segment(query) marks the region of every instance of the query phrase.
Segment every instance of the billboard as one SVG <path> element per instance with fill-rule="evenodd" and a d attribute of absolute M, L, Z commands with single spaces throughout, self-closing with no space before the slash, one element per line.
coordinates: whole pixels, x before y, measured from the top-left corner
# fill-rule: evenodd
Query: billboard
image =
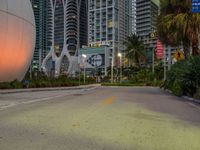
<path fill-rule="evenodd" d="M 158 58 L 162 59 L 164 56 L 164 47 L 160 40 L 158 38 L 157 43 L 156 54 L 157 58 Z"/>
<path fill-rule="evenodd" d="M 110 66 L 109 59 L 110 61 L 109 54 L 109 48 L 106 46 L 103 46 L 99 47 L 89 47 L 81 48 L 80 50 L 79 59 L 80 67 L 83 68 L 81 69 L 86 68 L 86 71 L 92 71 L 90 72 L 97 70 L 101 70 L 102 74 L 104 72 L 106 75 L 107 71 L 106 72 L 107 68 L 108 67 Z"/>

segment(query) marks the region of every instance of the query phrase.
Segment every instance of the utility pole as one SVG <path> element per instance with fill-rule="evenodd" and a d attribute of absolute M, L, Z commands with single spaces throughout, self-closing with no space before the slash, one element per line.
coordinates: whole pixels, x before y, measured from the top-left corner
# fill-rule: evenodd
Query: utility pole
<path fill-rule="evenodd" d="M 171 61 L 172 63 L 171 54 L 171 46 L 168 46 L 168 50 L 167 48 L 168 52 L 168 70 L 171 70 Z"/>
<path fill-rule="evenodd" d="M 114 58 L 113 53 L 112 51 L 111 64 L 111 83 L 113 83 L 113 73 L 114 61 L 113 56 Z"/>
<path fill-rule="evenodd" d="M 80 78 L 81 74 L 80 61 L 80 9 L 82 1 L 83 0 L 78 0 L 76 1 L 78 6 L 76 7 L 78 8 L 77 13 L 77 25 L 78 23 L 77 30 L 77 36 L 78 34 L 77 41 L 77 49 L 76 53 L 78 54 L 76 54 L 78 58 L 78 65 L 79 79 L 79 87 L 81 83 L 80 84 L 80 80 L 81 76 Z"/>
<path fill-rule="evenodd" d="M 155 70 L 155 63 L 154 65 L 155 59 L 155 51 L 153 47 L 152 50 L 152 71 L 154 74 Z"/>
<path fill-rule="evenodd" d="M 120 84 L 122 81 L 122 54 L 120 53 L 118 53 L 118 57 L 120 58 Z"/>
<path fill-rule="evenodd" d="M 164 80 L 166 80 L 166 44 L 164 47 Z"/>

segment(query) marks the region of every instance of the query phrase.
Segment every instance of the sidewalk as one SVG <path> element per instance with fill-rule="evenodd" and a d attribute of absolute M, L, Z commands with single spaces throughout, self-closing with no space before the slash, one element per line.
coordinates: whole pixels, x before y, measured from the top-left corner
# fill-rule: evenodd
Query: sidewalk
<path fill-rule="evenodd" d="M 60 87 L 44 88 L 38 88 L 22 89 L 9 89 L 1 90 L 0 88 L 0 94 L 4 94 L 17 93 L 33 92 L 44 91 L 52 91 L 67 90 L 73 90 L 84 89 L 88 89 L 98 87 L 102 85 L 98 84 L 91 84 L 89 85 L 83 85 L 71 87 Z"/>

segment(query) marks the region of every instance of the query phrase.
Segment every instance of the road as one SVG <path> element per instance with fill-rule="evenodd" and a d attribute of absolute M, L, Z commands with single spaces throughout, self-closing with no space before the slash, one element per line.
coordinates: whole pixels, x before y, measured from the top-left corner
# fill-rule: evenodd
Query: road
<path fill-rule="evenodd" d="M 166 93 L 158 88 L 144 87 L 99 87 L 95 89 L 83 90 L 73 90 L 33 92 L 6 94 L 0 94 L 0 150 L 200 150 L 200 106 L 191 103 Z"/>

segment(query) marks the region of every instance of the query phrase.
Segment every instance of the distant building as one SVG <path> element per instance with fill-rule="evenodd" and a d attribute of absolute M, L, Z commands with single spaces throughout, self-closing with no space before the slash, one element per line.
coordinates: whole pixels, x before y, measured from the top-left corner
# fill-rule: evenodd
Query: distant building
<path fill-rule="evenodd" d="M 47 0 L 31 0 L 32 5 L 34 13 L 35 18 L 36 30 L 36 41 L 34 54 L 31 67 L 35 71 L 41 71 L 41 65 L 43 60 L 46 56 L 48 52 L 47 47 L 47 18 L 46 20 L 47 14 Z"/>
<path fill-rule="evenodd" d="M 77 50 L 84 45 L 88 45 L 88 36 L 87 13 L 88 7 L 87 0 L 32 0 L 33 7 L 35 15 L 36 20 L 37 32 L 37 37 L 36 48 L 33 62 L 32 66 L 38 66 L 35 68 L 42 68 L 42 70 L 48 74 L 52 74 L 57 76 L 61 74 L 70 74 L 73 70 L 73 62 L 78 60 L 75 58 L 77 55 Z"/>
<path fill-rule="evenodd" d="M 156 46 L 157 39 L 156 35 L 152 34 L 156 32 L 156 20 L 158 15 L 159 9 L 159 8 L 158 4 L 156 0 L 136 0 L 136 32 L 137 34 L 143 42 L 148 53 L 148 62 L 151 63 L 152 59 L 152 51 L 155 50 Z"/>
<path fill-rule="evenodd" d="M 88 0 L 80 0 L 79 0 L 80 14 L 80 38 L 79 37 L 80 41 L 80 47 L 88 45 Z M 80 2 L 80 1 L 81 1 L 81 5 Z"/>
<path fill-rule="evenodd" d="M 110 55 L 116 58 L 118 52 L 124 50 L 123 42 L 134 30 L 133 8 L 134 0 L 90 0 L 89 3 L 89 30 L 88 28 L 89 36 L 89 45 L 92 46 L 107 45 L 110 47 L 108 51 L 109 51 Z M 114 64 L 116 64 L 116 59 L 114 59 Z"/>
<path fill-rule="evenodd" d="M 132 33 L 135 34 L 136 34 L 136 0 L 132 0 Z"/>

